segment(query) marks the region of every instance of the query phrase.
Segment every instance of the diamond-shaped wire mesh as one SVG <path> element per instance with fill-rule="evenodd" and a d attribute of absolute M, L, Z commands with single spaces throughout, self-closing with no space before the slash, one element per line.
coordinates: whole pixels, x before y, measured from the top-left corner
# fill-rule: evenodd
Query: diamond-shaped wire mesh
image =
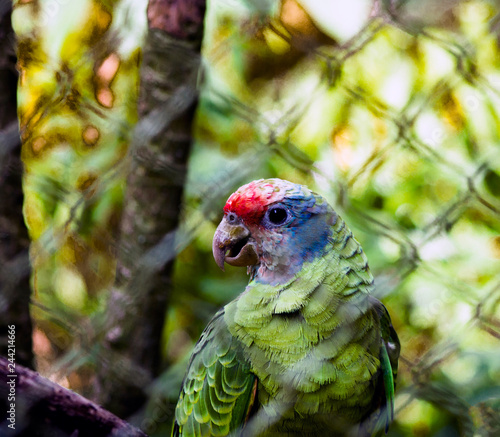
<path fill-rule="evenodd" d="M 350 2 L 332 2 L 339 10 L 315 9 L 312 1 L 248 2 L 216 0 L 208 8 L 203 52 L 205 65 L 182 222 L 175 236 L 168 235 L 147 253 L 127 253 L 127 246 L 112 249 L 145 267 L 131 278 L 137 293 L 131 295 L 130 308 L 140 297 L 140 289 L 159 266 L 177 255 L 173 293 L 166 323 L 164 358 L 172 369 L 155 383 L 158 391 L 175 403 L 180 376 L 191 347 L 213 312 L 244 289 L 246 278 L 239 271 L 218 272 L 211 258 L 211 239 L 225 199 L 239 185 L 261 177 L 279 177 L 306 184 L 326 197 L 349 225 L 366 252 L 376 279 L 376 292 L 388 308 L 402 343 L 395 423 L 388 435 L 495 435 L 500 432 L 500 275 L 500 66 L 499 7 L 495 1 L 388 1 L 358 2 L 364 6 L 354 12 Z M 49 297 L 51 308 L 37 305 L 39 356 L 59 369 L 62 380 L 84 364 L 108 366 L 145 384 L 151 381 L 126 361 L 94 346 L 96 339 L 109 335 L 101 301 L 91 296 L 88 303 L 68 310 L 62 295 Z M 108 164 L 98 179 L 76 189 L 57 186 L 52 197 L 72 212 L 67 219 L 46 231 L 32 251 L 33 258 L 62 249 L 66 233 L 85 230 L 85 205 L 125 175 L 122 166 Z M 175 105 L 139 121 L 128 155 L 171 175 L 175 168 L 143 153 L 142 144 L 152 137 L 162 114 L 175 111 Z M 157 419 L 149 412 L 142 424 L 154 436 L 169 419 Z M 58 351 L 44 354 L 44 340 L 48 331 L 59 333 L 50 339 Z M 79 281 L 74 272 L 54 280 L 69 285 Z M 88 382 L 79 380 L 72 385 L 83 390 Z M 104 154 L 97 164 L 117 158 Z M 189 99 L 180 93 L 178 106 Z M 334 16 L 346 14 L 346 24 Z M 124 128 L 119 122 L 113 134 Z"/>
<path fill-rule="evenodd" d="M 364 247 L 376 276 L 377 294 L 386 302 L 403 343 L 394 435 L 456 435 L 493 435 L 498 429 L 498 354 L 499 326 L 498 237 L 500 229 L 500 207 L 498 194 L 500 89 L 498 36 L 494 32 L 499 9 L 486 2 L 447 2 L 439 16 L 433 16 L 432 2 L 425 2 L 430 11 L 419 10 L 415 2 L 377 2 L 357 31 L 346 40 L 336 37 L 335 20 L 318 19 L 303 2 L 304 10 L 294 2 L 283 2 L 274 15 L 250 17 L 224 8 L 230 2 L 216 1 L 205 45 L 208 78 L 199 114 L 199 144 L 193 160 L 192 181 L 198 180 L 196 154 L 208 165 L 206 147 L 225 158 L 214 159 L 211 173 L 215 179 L 228 154 L 236 161 L 242 151 L 253 150 L 258 158 L 251 174 L 234 181 L 233 188 L 250 179 L 272 175 L 308 184 L 327 197 L 344 218 Z M 208 252 L 208 237 L 198 243 Z"/>

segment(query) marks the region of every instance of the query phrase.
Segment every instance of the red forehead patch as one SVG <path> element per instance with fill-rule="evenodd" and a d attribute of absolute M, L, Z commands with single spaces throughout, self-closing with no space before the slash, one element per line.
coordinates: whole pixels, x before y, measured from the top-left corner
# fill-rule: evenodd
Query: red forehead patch
<path fill-rule="evenodd" d="M 286 188 L 279 185 L 268 180 L 257 180 L 241 187 L 234 193 L 230 196 L 224 208 L 224 213 L 233 212 L 243 219 L 246 223 L 251 224 L 258 223 L 264 214 L 267 206 L 280 200 L 285 196 Z"/>

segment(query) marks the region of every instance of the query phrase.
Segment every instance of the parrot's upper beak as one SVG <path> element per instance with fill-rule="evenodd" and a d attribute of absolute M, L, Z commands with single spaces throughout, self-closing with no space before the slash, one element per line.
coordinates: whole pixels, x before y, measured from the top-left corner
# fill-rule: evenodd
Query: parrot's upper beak
<path fill-rule="evenodd" d="M 212 246 L 214 259 L 219 267 L 224 271 L 224 262 L 234 266 L 248 266 L 258 264 L 259 260 L 255 242 L 250 239 L 251 233 L 242 223 L 234 224 L 229 224 L 224 217 L 219 225 L 215 233 Z"/>

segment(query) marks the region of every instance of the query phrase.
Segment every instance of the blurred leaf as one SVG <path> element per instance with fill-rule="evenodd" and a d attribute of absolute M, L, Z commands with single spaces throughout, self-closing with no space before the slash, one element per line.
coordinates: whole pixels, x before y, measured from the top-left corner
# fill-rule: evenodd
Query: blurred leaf
<path fill-rule="evenodd" d="M 489 192 L 496 197 L 500 197 L 500 175 L 496 172 L 490 169 L 488 169 L 485 174 L 484 179 L 485 184 Z"/>

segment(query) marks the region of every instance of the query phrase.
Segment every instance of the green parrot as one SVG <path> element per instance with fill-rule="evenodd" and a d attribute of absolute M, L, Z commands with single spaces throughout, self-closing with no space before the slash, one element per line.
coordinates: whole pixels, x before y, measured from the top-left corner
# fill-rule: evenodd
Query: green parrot
<path fill-rule="evenodd" d="M 216 263 L 224 271 L 224 262 L 234 266 L 246 266 L 251 279 L 244 291 L 215 315 L 202 334 L 193 351 L 181 388 L 172 432 L 172 436 L 317 436 L 323 433 L 329 436 L 367 436 L 386 431 L 394 415 L 394 393 L 400 345 L 388 313 L 382 303 L 370 295 L 374 283 L 364 252 L 345 223 L 322 197 L 303 186 L 279 179 L 256 180 L 240 188 L 230 196 L 224 208 L 224 216 L 214 235 L 213 252 Z"/>

